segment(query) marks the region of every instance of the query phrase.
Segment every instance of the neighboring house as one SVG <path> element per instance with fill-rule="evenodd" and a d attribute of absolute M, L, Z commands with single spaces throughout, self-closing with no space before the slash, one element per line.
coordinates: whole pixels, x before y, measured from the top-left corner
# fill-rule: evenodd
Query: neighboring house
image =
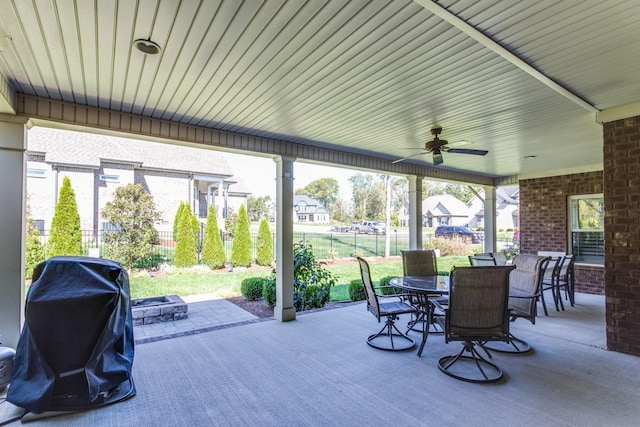
<path fill-rule="evenodd" d="M 519 200 L 519 186 L 513 185 L 511 186 L 498 187 L 496 190 L 496 229 L 501 230 L 515 229 L 519 228 L 519 212 L 518 208 Z M 480 197 L 474 196 L 468 204 L 469 208 L 469 215 L 468 219 L 469 227 L 477 228 L 478 227 L 484 227 L 484 189 L 481 189 L 478 193 Z"/>
<path fill-rule="evenodd" d="M 294 195 L 293 204 L 294 202 L 294 222 L 301 223 L 326 224 L 330 224 L 330 216 L 328 210 L 317 200 L 305 195 Z"/>
<path fill-rule="evenodd" d="M 102 230 L 107 225 L 99 214 L 107 202 L 112 200 L 115 188 L 131 183 L 140 184 L 153 196 L 157 210 L 162 214 L 157 224 L 158 231 L 171 231 L 178 205 L 183 201 L 189 201 L 193 212 L 206 219 L 209 204 L 216 205 L 219 227 L 224 227 L 224 220 L 230 206 L 236 207 L 245 203 L 249 193 L 233 174 L 225 159 L 219 152 L 205 149 L 132 139 L 46 128 L 33 127 L 28 133 L 27 162 L 27 189 L 31 215 L 40 230 L 49 230 L 56 205 L 60 185 L 64 176 L 69 176 L 75 194 L 81 221 L 81 228 L 88 230 Z"/>
<path fill-rule="evenodd" d="M 468 225 L 468 208 L 466 204 L 455 197 L 448 194 L 429 196 L 422 203 L 423 225 L 427 227 L 436 227 L 439 225 Z"/>

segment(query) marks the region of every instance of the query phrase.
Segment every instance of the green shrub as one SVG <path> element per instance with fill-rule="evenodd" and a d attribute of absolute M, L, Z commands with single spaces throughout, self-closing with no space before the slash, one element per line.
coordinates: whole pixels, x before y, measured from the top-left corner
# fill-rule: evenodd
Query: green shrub
<path fill-rule="evenodd" d="M 330 271 L 324 268 L 321 263 L 316 261 L 313 252 L 311 245 L 303 242 L 294 243 L 294 293 L 293 298 L 296 311 L 302 311 L 307 309 L 323 307 L 329 299 L 330 295 L 330 288 L 336 284 L 337 280 Z M 272 308 L 276 302 L 275 290 L 276 288 L 276 270 L 274 269 L 268 278 L 263 291 L 263 297 Z"/>
<path fill-rule="evenodd" d="M 241 205 L 238 212 L 238 217 L 234 233 L 231 256 L 231 264 L 235 267 L 250 267 L 252 260 L 252 252 L 251 243 L 250 226 L 244 205 Z"/>
<path fill-rule="evenodd" d="M 266 218 L 263 218 L 260 222 L 257 239 L 257 252 L 256 263 L 261 266 L 267 266 L 271 265 L 273 258 L 273 238 Z"/>
<path fill-rule="evenodd" d="M 226 260 L 226 255 L 224 245 L 222 241 L 217 221 L 217 214 L 214 206 L 210 205 L 209 207 L 202 251 L 202 262 L 210 268 L 213 269 L 218 269 L 224 267 Z"/>
<path fill-rule="evenodd" d="M 177 242 L 178 227 L 182 214 L 185 209 L 189 210 L 189 206 L 188 202 L 181 201 L 179 206 L 177 210 L 174 218 L 173 227 L 173 240 Z"/>
<path fill-rule="evenodd" d="M 257 300 L 262 296 L 263 292 L 264 283 L 266 279 L 262 277 L 255 277 L 251 278 L 245 278 L 241 283 L 241 292 L 244 297 L 249 300 Z"/>
<path fill-rule="evenodd" d="M 381 288 L 381 292 L 379 292 L 383 295 L 393 295 L 398 293 L 402 293 L 402 290 L 395 288 L 391 287 L 390 284 L 390 280 L 398 276 L 386 276 L 382 278 L 381 277 L 379 284 Z"/>
<path fill-rule="evenodd" d="M 271 275 L 266 278 L 263 283 L 263 288 L 262 295 L 264 300 L 270 307 L 274 307 L 276 303 L 276 276 L 274 271 Z"/>
<path fill-rule="evenodd" d="M 361 301 L 366 299 L 366 293 L 362 279 L 353 279 L 349 284 L 349 296 L 351 301 Z"/>
<path fill-rule="evenodd" d="M 427 241 L 424 244 L 425 249 L 440 249 L 440 256 L 455 256 L 453 255 L 464 256 L 473 255 L 473 251 L 474 247 L 459 238 L 438 238 Z"/>
<path fill-rule="evenodd" d="M 82 244 L 82 236 L 80 228 L 80 218 L 77 207 L 75 196 L 69 177 L 65 176 L 63 180 L 51 225 L 51 229 L 49 238 L 47 242 L 46 253 L 48 257 L 63 255 L 77 256 L 83 255 Z"/>

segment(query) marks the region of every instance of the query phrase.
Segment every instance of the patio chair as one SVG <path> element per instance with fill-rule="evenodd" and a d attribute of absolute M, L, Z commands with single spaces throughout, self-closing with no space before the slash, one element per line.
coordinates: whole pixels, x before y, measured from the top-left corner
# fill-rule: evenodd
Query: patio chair
<path fill-rule="evenodd" d="M 526 254 L 519 254 L 513 261 L 514 270 L 510 272 L 509 285 L 509 307 L 511 310 L 511 321 L 515 321 L 519 318 L 525 318 L 535 325 L 535 320 L 537 312 L 537 304 L 540 294 L 541 285 L 545 271 L 550 260 L 550 256 L 541 256 Z M 518 338 L 511 334 L 509 344 L 496 343 L 485 347 L 491 350 L 505 353 L 520 354 L 528 353 L 531 349 L 530 344 Z"/>
<path fill-rule="evenodd" d="M 507 257 L 504 252 L 492 252 L 491 255 L 494 259 L 496 265 L 501 266 L 507 265 L 508 261 Z"/>
<path fill-rule="evenodd" d="M 569 300 L 571 306 L 574 306 L 575 302 L 574 281 L 574 265 L 575 259 L 572 253 L 564 256 L 562 267 L 560 269 L 555 283 L 556 289 L 556 296 L 561 309 L 564 310 L 564 305 L 561 296 L 561 290 L 564 289 L 565 299 Z"/>
<path fill-rule="evenodd" d="M 437 260 L 435 251 L 431 250 L 401 250 L 403 265 L 403 276 L 433 276 L 438 275 Z M 440 295 L 416 294 L 418 295 L 410 295 L 409 299 L 411 303 L 418 311 L 417 316 L 410 321 L 408 325 L 409 330 L 416 330 L 419 324 L 422 331 L 427 326 L 423 323 L 429 318 L 443 315 L 443 313 L 434 313 L 434 308 L 430 300 L 434 298 L 438 299 L 441 305 L 447 305 L 447 298 Z M 434 333 L 439 334 L 443 333 L 439 323 L 433 320 L 428 322 L 429 328 L 429 333 Z"/>
<path fill-rule="evenodd" d="M 486 256 L 481 256 L 484 254 L 481 254 L 477 255 L 472 255 L 468 257 L 471 266 L 496 266 L 496 263 L 494 258 L 490 256 L 484 255 Z"/>
<path fill-rule="evenodd" d="M 551 258 L 549 264 L 546 269 L 541 285 L 540 296 L 545 314 L 548 315 L 545 300 L 545 291 L 551 291 L 556 311 L 560 311 L 560 308 L 558 298 L 558 283 L 561 270 L 565 259 L 564 255 L 556 258 Z"/>
<path fill-rule="evenodd" d="M 478 383 L 487 383 L 499 381 L 503 376 L 502 370 L 479 353 L 476 347 L 481 347 L 488 341 L 499 341 L 508 343 L 510 339 L 509 326 L 510 313 L 508 307 L 509 279 L 512 266 L 488 266 L 484 267 L 456 267 L 451 271 L 449 293 L 449 306 L 444 308 L 445 316 L 444 320 L 445 342 L 460 341 L 464 344 L 458 353 L 440 358 L 438 362 L 439 369 L 447 375 L 459 380 Z M 488 351 L 483 348 L 488 357 L 492 357 Z"/>
<path fill-rule="evenodd" d="M 367 303 L 367 310 L 373 314 L 379 322 L 382 317 L 386 317 L 386 322 L 382 329 L 378 332 L 367 337 L 367 344 L 378 349 L 390 351 L 400 351 L 413 349 L 415 346 L 415 340 L 399 330 L 395 323 L 399 316 L 403 314 L 416 315 L 416 308 L 402 300 L 402 294 L 385 296 L 376 294 L 376 290 L 383 287 L 374 288 L 371 277 L 369 265 L 363 258 L 357 257 L 360 267 L 361 275 L 365 290 Z M 398 299 L 396 301 L 382 302 L 382 300 Z"/>

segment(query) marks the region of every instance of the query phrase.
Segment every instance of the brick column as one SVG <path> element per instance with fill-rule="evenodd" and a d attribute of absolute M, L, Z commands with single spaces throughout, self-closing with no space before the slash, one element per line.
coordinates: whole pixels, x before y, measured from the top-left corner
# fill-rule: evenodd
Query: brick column
<path fill-rule="evenodd" d="M 607 347 L 612 350 L 640 356 L 640 166 L 640 116 L 607 122 L 603 124 L 604 150 L 604 193 L 605 215 L 605 287 L 606 303 Z"/>

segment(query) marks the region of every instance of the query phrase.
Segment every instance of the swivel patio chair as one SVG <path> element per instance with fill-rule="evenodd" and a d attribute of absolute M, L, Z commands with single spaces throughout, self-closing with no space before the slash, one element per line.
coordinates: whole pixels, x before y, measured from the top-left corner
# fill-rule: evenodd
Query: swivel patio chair
<path fill-rule="evenodd" d="M 395 323 L 399 316 L 403 314 L 416 315 L 416 308 L 401 300 L 403 294 L 385 296 L 376 294 L 376 290 L 381 288 L 374 288 L 371 278 L 369 264 L 363 258 L 357 257 L 360 267 L 361 275 L 365 290 L 367 303 L 367 310 L 373 314 L 379 322 L 382 317 L 386 317 L 386 323 L 379 332 L 371 335 L 367 338 L 368 345 L 378 349 L 390 351 L 400 351 L 413 349 L 415 346 L 415 340 L 399 330 Z M 382 301 L 392 299 L 397 299 L 397 300 L 386 302 Z"/>
<path fill-rule="evenodd" d="M 519 254 L 513 261 L 514 270 L 510 272 L 509 287 L 509 307 L 511 310 L 511 321 L 515 321 L 519 318 L 524 318 L 535 324 L 537 309 L 537 304 L 540 294 L 541 285 L 545 271 L 550 260 L 550 256 L 541 256 L 526 254 Z M 488 349 L 504 353 L 521 354 L 528 353 L 531 349 L 530 344 L 525 341 L 518 338 L 511 334 L 509 343 L 497 343 L 484 346 Z"/>
<path fill-rule="evenodd" d="M 473 255 L 468 257 L 471 266 L 496 266 L 496 263 L 494 258 L 483 254 L 478 254 L 480 255 Z"/>
<path fill-rule="evenodd" d="M 509 276 L 513 266 L 486 266 L 484 267 L 456 267 L 451 271 L 449 293 L 449 306 L 444 309 L 445 315 L 444 320 L 445 342 L 462 341 L 464 346 L 458 353 L 440 358 L 438 362 L 439 368 L 442 372 L 456 379 L 476 383 L 487 383 L 499 381 L 503 376 L 502 370 L 495 364 L 486 359 L 477 349 L 479 345 L 490 359 L 491 355 L 483 346 L 485 342 L 493 341 L 510 342 L 508 304 Z"/>
<path fill-rule="evenodd" d="M 422 332 L 429 324 L 429 333 L 443 334 L 440 324 L 432 320 L 426 321 L 430 318 L 444 314 L 442 313 L 434 313 L 433 305 L 429 300 L 437 298 L 441 305 L 447 305 L 447 297 L 443 297 L 439 295 L 432 295 L 420 294 L 418 295 L 410 295 L 409 299 L 412 305 L 417 309 L 418 313 L 416 317 L 412 318 L 408 325 L 409 330 L 418 330 L 418 327 Z M 402 250 L 403 272 L 403 276 L 433 276 L 438 275 L 437 260 L 435 251 L 431 250 Z"/>
<path fill-rule="evenodd" d="M 571 306 L 574 306 L 575 301 L 574 282 L 574 265 L 575 259 L 572 254 L 564 255 L 563 263 L 558 273 L 555 283 L 557 302 L 562 310 L 564 310 L 564 304 L 561 295 L 561 290 L 564 289 L 565 299 L 569 300 Z"/>
<path fill-rule="evenodd" d="M 547 267 L 541 284 L 540 295 L 540 299 L 543 305 L 545 315 L 548 315 L 545 299 L 545 291 L 551 291 L 556 311 L 560 311 L 561 300 L 559 303 L 558 296 L 559 291 L 558 288 L 558 284 L 565 257 L 560 255 L 560 257 L 552 258 Z M 562 307 L 563 311 L 564 307 Z"/>

